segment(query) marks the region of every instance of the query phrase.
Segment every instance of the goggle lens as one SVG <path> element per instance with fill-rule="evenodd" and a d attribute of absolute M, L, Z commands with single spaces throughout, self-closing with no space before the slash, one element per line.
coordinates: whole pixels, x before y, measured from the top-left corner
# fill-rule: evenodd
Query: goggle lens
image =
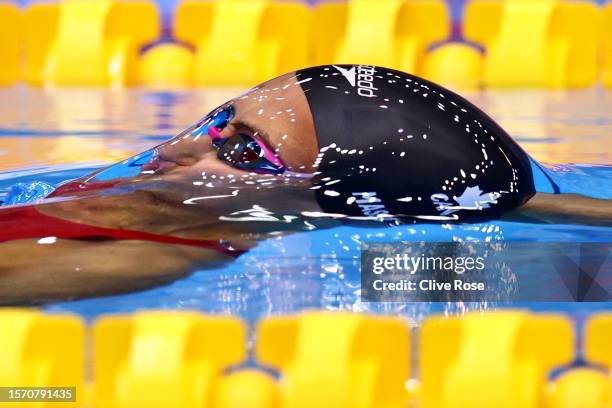
<path fill-rule="evenodd" d="M 224 139 L 220 139 L 213 142 L 218 151 L 218 158 L 227 162 L 239 169 L 265 173 L 279 174 L 285 171 L 285 167 L 274 164 L 265 158 L 265 148 L 256 140 L 248 135 L 240 134 Z"/>
<path fill-rule="evenodd" d="M 286 168 L 273 163 L 266 158 L 266 153 L 267 147 L 253 137 L 245 134 L 239 134 L 224 138 L 213 138 L 212 144 L 218 152 L 217 156 L 219 159 L 227 162 L 238 169 L 269 174 L 279 174 L 284 172 Z M 212 127 L 219 131 L 223 130 L 231 121 L 235 113 L 232 105 L 227 107 L 218 109 L 203 119 L 193 132 L 194 136 L 205 134 L 210 134 L 210 128 Z"/>

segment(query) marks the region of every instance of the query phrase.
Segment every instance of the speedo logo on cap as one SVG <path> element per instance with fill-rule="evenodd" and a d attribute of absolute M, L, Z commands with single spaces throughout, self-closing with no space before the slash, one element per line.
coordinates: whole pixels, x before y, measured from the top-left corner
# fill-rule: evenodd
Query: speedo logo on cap
<path fill-rule="evenodd" d="M 358 95 L 370 98 L 378 96 L 375 93 L 378 89 L 374 87 L 374 81 L 375 67 L 366 65 L 353 66 L 352 68 L 348 69 L 334 65 L 333 67 L 337 69 L 348 81 L 352 87 L 356 87 Z"/>

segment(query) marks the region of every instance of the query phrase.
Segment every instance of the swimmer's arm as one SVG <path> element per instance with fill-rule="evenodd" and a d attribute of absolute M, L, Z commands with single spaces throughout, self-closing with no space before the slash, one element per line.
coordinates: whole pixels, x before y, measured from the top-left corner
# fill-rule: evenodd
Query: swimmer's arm
<path fill-rule="evenodd" d="M 511 214 L 504 219 L 521 219 L 530 218 L 538 221 L 563 224 L 572 223 L 603 225 L 612 225 L 612 200 L 608 199 L 597 199 L 575 194 L 558 194 L 536 193 L 531 199 L 518 210 L 518 213 Z"/>
<path fill-rule="evenodd" d="M 42 245 L 33 240 L 20 240 L 0 244 L 0 305 L 15 305 L 36 304 L 89 297 L 110 295 L 141 290 L 169 283 L 187 275 L 200 265 L 211 263 L 231 262 L 231 258 L 212 250 L 198 248 L 141 241 L 93 242 L 65 239 L 50 245 Z"/>

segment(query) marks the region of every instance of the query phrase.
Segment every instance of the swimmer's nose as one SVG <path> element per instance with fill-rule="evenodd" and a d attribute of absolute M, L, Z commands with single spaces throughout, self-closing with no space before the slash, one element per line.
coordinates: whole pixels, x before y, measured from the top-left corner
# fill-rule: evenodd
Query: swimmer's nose
<path fill-rule="evenodd" d="M 158 157 L 161 162 L 170 162 L 180 166 L 189 166 L 193 165 L 202 159 L 205 155 L 213 150 L 211 142 L 211 138 L 205 135 L 197 136 L 190 135 L 168 143 L 160 147 L 158 151 Z"/>

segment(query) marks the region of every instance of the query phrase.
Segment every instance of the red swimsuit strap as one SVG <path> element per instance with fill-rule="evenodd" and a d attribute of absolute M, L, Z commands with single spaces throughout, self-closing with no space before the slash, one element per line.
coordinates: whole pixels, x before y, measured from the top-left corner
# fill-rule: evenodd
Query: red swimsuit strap
<path fill-rule="evenodd" d="M 54 197 L 73 194 L 74 193 L 96 190 L 100 190 L 115 187 L 119 182 L 119 180 L 113 180 L 109 181 L 93 182 L 86 183 L 82 183 L 78 181 L 73 181 L 62 185 L 58 187 L 46 197 Z"/>
<path fill-rule="evenodd" d="M 179 244 L 211 249 L 227 255 L 236 257 L 245 251 L 235 249 L 218 241 L 212 240 L 198 240 L 131 230 L 109 228 L 92 226 L 78 223 L 54 217 L 41 213 L 34 207 L 29 205 L 9 207 L 0 210 L 0 242 L 12 241 L 22 239 L 33 239 L 53 236 L 57 238 L 72 239 L 87 239 L 98 238 L 118 240 L 138 240 L 171 244 Z"/>

